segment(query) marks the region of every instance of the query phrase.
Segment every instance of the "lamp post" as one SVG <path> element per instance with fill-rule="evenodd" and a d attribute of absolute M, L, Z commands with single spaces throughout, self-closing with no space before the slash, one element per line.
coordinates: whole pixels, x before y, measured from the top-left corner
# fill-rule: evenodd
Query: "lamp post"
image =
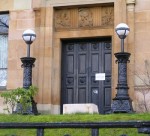
<path fill-rule="evenodd" d="M 30 46 L 33 42 L 35 40 L 36 36 L 35 32 L 33 30 L 27 29 L 29 30 L 25 30 L 22 35 L 24 41 L 26 42 L 27 46 L 27 57 L 24 57 L 20 58 L 22 63 L 24 63 L 20 66 L 23 68 L 24 68 L 23 75 L 23 88 L 28 89 L 32 84 L 32 68 L 34 65 L 34 61 L 35 63 L 36 58 L 30 57 Z M 26 110 L 27 114 L 36 114 L 34 115 L 38 114 L 37 107 L 35 102 L 33 98 L 31 96 L 31 100 L 32 106 L 27 112 Z"/>
<path fill-rule="evenodd" d="M 111 109 L 112 113 L 133 113 L 132 102 L 129 96 L 128 91 L 129 88 L 127 82 L 127 62 L 129 62 L 129 58 L 131 54 L 127 52 L 124 52 L 124 40 L 129 33 L 130 29 L 126 24 L 122 23 L 118 24 L 120 25 L 117 25 L 116 29 L 115 29 L 118 36 L 121 40 L 121 52 L 116 53 L 114 54 L 116 58 L 117 58 L 116 63 L 118 63 L 118 83 L 116 89 L 117 89 L 117 93 L 115 98 L 113 100 Z"/>

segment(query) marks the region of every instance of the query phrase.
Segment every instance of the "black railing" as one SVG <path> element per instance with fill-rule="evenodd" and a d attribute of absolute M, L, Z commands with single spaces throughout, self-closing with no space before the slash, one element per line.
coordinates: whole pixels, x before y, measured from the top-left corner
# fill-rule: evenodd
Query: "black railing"
<path fill-rule="evenodd" d="M 50 123 L 0 123 L 0 129 L 36 129 L 37 131 L 37 132 L 36 136 L 44 136 L 44 130 L 47 129 L 62 129 L 67 128 L 74 129 L 72 128 L 85 129 L 91 129 L 91 136 L 101 136 L 101 133 L 100 135 L 99 130 L 103 128 L 107 129 L 112 128 L 136 128 L 138 129 L 138 133 L 150 134 L 150 121 L 133 121 L 123 122 L 117 121 L 119 122 L 88 122 L 84 123 L 78 122 L 73 122 L 65 123 L 67 122 Z M 64 134 L 64 136 L 72 136 L 69 134 Z M 127 135 L 125 134 L 121 134 L 125 136 Z M 51 136 L 51 134 L 48 135 Z M 83 135 L 84 136 L 84 132 Z"/>

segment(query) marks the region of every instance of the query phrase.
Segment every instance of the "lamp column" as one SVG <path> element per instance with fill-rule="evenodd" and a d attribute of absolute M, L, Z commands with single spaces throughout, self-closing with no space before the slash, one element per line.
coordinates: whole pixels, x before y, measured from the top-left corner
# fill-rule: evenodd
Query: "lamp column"
<path fill-rule="evenodd" d="M 118 63 L 118 83 L 116 89 L 117 89 L 117 93 L 115 99 L 114 97 L 111 109 L 112 113 L 133 113 L 132 102 L 129 96 L 128 91 L 129 88 L 127 82 L 127 63 L 129 62 L 129 58 L 131 54 L 127 52 L 124 52 L 124 40 L 128 34 L 129 32 L 129 28 L 126 24 L 122 23 L 116 27 L 116 32 L 121 40 L 121 52 L 119 52 L 114 54 L 116 58 L 117 58 L 116 63 Z"/>
<path fill-rule="evenodd" d="M 23 68 L 24 68 L 23 77 L 23 88 L 28 89 L 32 84 L 32 67 L 34 67 L 34 63 L 36 59 L 35 58 L 27 57 L 23 57 L 21 58 L 20 58 L 22 63 L 24 63 L 20 66 Z"/>
<path fill-rule="evenodd" d="M 32 30 L 29 29 L 25 31 L 24 32 L 22 36 L 24 41 L 26 42 L 27 46 L 27 57 L 24 57 L 20 58 L 22 63 L 24 63 L 20 66 L 23 68 L 24 68 L 23 75 L 23 88 L 28 89 L 29 89 L 29 88 L 32 84 L 32 68 L 34 67 L 34 63 L 36 59 L 37 58 L 31 57 L 30 56 L 30 46 L 34 40 L 35 40 L 36 36 L 35 32 Z M 32 114 L 37 115 L 38 113 L 37 107 L 35 102 L 32 96 L 31 99 L 32 107 L 27 110 L 26 112 L 28 112 L 25 114 Z"/>

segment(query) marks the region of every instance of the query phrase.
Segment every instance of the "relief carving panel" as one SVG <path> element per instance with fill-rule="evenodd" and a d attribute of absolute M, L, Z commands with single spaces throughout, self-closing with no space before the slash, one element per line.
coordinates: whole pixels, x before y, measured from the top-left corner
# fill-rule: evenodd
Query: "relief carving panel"
<path fill-rule="evenodd" d="M 93 25 L 93 15 L 91 10 L 87 8 L 79 8 L 78 13 L 79 11 L 79 27 L 92 27 Z"/>
<path fill-rule="evenodd" d="M 112 7 L 103 7 L 102 10 L 102 25 L 113 25 L 114 23 L 114 8 Z"/>
<path fill-rule="evenodd" d="M 55 15 L 55 28 L 67 28 L 71 27 L 71 23 L 70 10 L 58 10 Z"/>
<path fill-rule="evenodd" d="M 86 7 L 80 8 L 80 7 L 64 9 L 56 9 L 55 12 L 54 22 L 55 26 L 55 30 L 68 29 L 68 30 L 73 29 L 87 28 L 108 27 L 106 26 L 111 27 L 109 26 L 113 27 L 114 21 L 114 7 L 109 5 L 109 6 Z"/>

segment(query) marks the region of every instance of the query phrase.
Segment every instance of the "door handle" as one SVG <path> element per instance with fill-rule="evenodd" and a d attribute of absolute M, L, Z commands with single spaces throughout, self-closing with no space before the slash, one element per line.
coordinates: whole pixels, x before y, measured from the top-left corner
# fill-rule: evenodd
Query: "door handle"
<path fill-rule="evenodd" d="M 94 89 L 93 92 L 94 94 L 98 94 L 98 90 L 96 89 Z"/>

